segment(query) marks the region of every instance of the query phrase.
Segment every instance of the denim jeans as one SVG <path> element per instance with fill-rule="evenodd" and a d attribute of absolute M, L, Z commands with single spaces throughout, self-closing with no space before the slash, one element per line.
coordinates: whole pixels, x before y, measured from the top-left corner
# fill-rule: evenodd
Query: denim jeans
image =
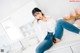
<path fill-rule="evenodd" d="M 58 20 L 56 26 L 55 31 L 55 35 L 54 33 L 55 38 L 61 39 L 63 35 L 64 28 L 70 31 L 78 34 L 80 30 L 78 28 L 71 24 L 61 19 L 62 20 Z M 52 42 L 53 44 L 52 38 L 53 37 L 49 35 L 52 35 L 50 33 L 48 34 L 47 35 L 43 41 L 44 42 L 42 42 L 38 45 L 36 49 L 36 53 L 45 53 L 43 52 L 47 50 L 53 45 Z"/>
<path fill-rule="evenodd" d="M 61 19 L 60 21 L 59 19 L 56 25 L 55 32 L 54 36 L 59 39 L 61 39 L 63 35 L 64 28 L 68 30 L 69 31 L 79 34 L 80 30 L 80 29 L 69 23 Z"/>
<path fill-rule="evenodd" d="M 38 45 L 36 49 L 36 53 L 44 53 L 44 51 L 49 49 L 53 44 L 51 33 L 48 33 L 44 40 Z"/>

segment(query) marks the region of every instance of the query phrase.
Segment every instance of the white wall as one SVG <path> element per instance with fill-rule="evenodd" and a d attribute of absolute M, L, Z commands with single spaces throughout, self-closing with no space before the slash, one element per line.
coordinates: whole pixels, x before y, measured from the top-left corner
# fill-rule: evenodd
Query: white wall
<path fill-rule="evenodd" d="M 2 19 L 7 17 L 13 13 L 14 12 L 15 12 L 20 8 L 30 1 L 32 0 L 0 0 L 0 20 L 2 20 Z"/>
<path fill-rule="evenodd" d="M 44 13 L 51 16 L 55 18 L 59 18 L 67 14 L 69 14 L 70 11 L 77 7 L 80 7 L 80 2 L 69 2 L 69 0 L 35 0 L 38 6 L 42 9 Z"/>
<path fill-rule="evenodd" d="M 17 26 L 20 27 L 32 21 L 33 21 L 34 18 L 32 14 L 32 9 L 37 6 L 35 2 L 33 0 L 27 3 L 23 6 L 20 8 L 15 12 L 11 15 L 10 16 L 14 21 Z"/>
<path fill-rule="evenodd" d="M 1 15 L 0 15 L 0 21 L 2 21 L 8 18 L 12 18 L 12 20 L 14 20 L 15 24 L 19 27 L 33 20 L 32 19 L 34 19 L 32 15 L 32 9 L 38 5 L 36 5 L 35 1 L 32 0 L 30 0 L 29 1 L 28 0 L 26 1 L 26 0 L 24 0 L 22 1 L 22 0 L 18 0 L 17 1 L 15 0 L 16 3 L 12 2 L 14 0 L 5 3 L 7 3 L 7 5 L 4 5 L 4 6 L 2 5 L 4 8 L 0 8 L 4 10 L 1 10 L 2 13 L 0 13 Z M 8 3 L 10 4 L 8 5 Z M 12 7 L 13 6 L 13 8 Z M 4 3 L 4 2 L 3 2 Z M 11 2 L 11 3 L 10 2 Z M 19 4 L 20 3 L 20 4 Z M 5 8 L 5 9 L 4 9 Z"/>

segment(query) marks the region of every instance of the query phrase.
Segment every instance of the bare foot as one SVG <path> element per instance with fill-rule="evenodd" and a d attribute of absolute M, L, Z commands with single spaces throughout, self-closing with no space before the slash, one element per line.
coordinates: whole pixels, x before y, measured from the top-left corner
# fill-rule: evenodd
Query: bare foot
<path fill-rule="evenodd" d="M 56 39 L 56 43 L 59 43 L 61 40 L 57 38 Z"/>

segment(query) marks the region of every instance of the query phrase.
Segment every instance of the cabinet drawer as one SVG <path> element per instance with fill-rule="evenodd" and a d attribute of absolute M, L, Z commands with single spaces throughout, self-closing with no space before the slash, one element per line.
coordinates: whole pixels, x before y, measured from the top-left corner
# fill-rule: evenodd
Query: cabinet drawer
<path fill-rule="evenodd" d="M 80 53 L 80 43 L 76 44 L 72 46 L 71 47 L 73 51 L 73 53 Z"/>
<path fill-rule="evenodd" d="M 54 50 L 52 50 L 45 53 L 72 53 L 71 49 L 69 48 L 71 47 L 65 47 L 63 48 L 58 49 Z"/>

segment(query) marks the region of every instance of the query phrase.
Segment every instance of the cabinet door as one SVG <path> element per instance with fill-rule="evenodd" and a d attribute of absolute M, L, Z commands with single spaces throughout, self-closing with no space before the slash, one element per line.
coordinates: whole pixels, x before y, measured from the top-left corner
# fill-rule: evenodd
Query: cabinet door
<path fill-rule="evenodd" d="M 23 36 L 23 35 L 20 30 L 16 25 L 12 19 L 10 18 L 7 19 L 1 23 L 3 27 L 5 30 L 5 31 L 8 35 L 12 43 L 16 41 L 16 40 L 20 40 Z"/>
<path fill-rule="evenodd" d="M 62 48 L 54 50 L 47 52 L 48 53 L 72 53 L 72 52 L 70 48 L 71 47 L 65 47 L 63 48 Z"/>
<path fill-rule="evenodd" d="M 80 53 L 80 43 L 76 44 L 72 46 L 71 47 L 73 51 L 73 53 Z"/>

